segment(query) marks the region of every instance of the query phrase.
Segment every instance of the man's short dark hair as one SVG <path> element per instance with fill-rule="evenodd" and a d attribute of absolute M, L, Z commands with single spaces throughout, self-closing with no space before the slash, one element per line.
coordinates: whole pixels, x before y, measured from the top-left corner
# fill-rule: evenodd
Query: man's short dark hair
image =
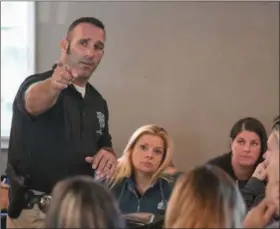
<path fill-rule="evenodd" d="M 76 26 L 82 23 L 87 23 L 102 29 L 105 31 L 105 27 L 103 23 L 103 22 L 96 18 L 92 17 L 83 17 L 76 19 L 69 27 L 67 33 L 68 36 L 73 30 Z"/>

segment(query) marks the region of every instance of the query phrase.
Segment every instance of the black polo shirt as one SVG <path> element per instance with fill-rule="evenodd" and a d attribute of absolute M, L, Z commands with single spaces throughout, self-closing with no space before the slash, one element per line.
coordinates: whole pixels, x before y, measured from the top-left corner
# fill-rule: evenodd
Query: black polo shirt
<path fill-rule="evenodd" d="M 112 147 L 111 137 L 108 128 L 108 109 L 106 101 L 89 82 L 86 86 L 85 98 L 72 85 L 62 91 L 56 103 L 52 108 L 40 115 L 33 117 L 25 110 L 24 94 L 28 87 L 34 83 L 51 77 L 53 70 L 40 74 L 32 75 L 25 80 L 20 87 L 13 104 L 13 114 L 9 148 L 8 153 L 8 162 L 12 163 L 20 173 L 29 176 L 27 184 L 28 188 L 50 193 L 56 182 L 70 176 L 83 174 L 86 175 L 94 175 L 94 172 L 90 164 L 85 161 L 85 156 L 94 156 L 101 147 Z"/>

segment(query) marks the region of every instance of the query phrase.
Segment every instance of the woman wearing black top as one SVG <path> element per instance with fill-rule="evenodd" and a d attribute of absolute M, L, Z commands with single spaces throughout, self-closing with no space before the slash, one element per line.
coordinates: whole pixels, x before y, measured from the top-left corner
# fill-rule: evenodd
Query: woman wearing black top
<path fill-rule="evenodd" d="M 267 134 L 265 128 L 262 123 L 258 120 L 251 117 L 247 117 L 242 119 L 235 123 L 230 132 L 231 144 L 231 151 L 215 158 L 211 159 L 208 163 L 216 165 L 221 168 L 225 171 L 237 182 L 241 192 L 245 187 L 248 181 L 252 176 L 256 168 L 263 160 L 263 155 L 266 151 L 267 147 Z M 248 208 L 250 208 L 254 201 L 254 195 L 250 194 L 244 198 Z M 264 184 L 259 190 L 263 191 Z M 253 180 L 251 178 L 250 182 Z"/>

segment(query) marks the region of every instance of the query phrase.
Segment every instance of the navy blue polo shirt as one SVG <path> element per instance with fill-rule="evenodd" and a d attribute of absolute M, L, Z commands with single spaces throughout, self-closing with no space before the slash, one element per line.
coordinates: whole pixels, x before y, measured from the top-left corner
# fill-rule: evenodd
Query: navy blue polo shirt
<path fill-rule="evenodd" d="M 168 202 L 174 187 L 176 181 L 181 173 L 177 173 L 171 177 L 170 181 L 165 180 L 167 179 L 160 178 L 152 185 L 146 191 L 142 196 L 137 190 L 135 182 L 133 176 L 128 178 L 124 178 L 121 182 L 115 185 L 111 190 L 111 191 L 117 200 L 120 209 L 123 214 L 126 214 L 140 212 L 146 212 L 159 214 L 164 215 L 167 207 Z"/>
<path fill-rule="evenodd" d="M 13 114 L 9 148 L 8 151 L 8 161 L 23 175 L 27 175 L 28 179 L 27 184 L 28 188 L 37 190 L 49 193 L 58 181 L 70 176 L 77 175 L 93 175 L 94 172 L 90 164 L 85 161 L 85 157 L 95 155 L 100 148 L 105 147 L 112 147 L 111 136 L 108 129 L 108 111 L 107 102 L 93 86 L 87 83 L 85 96 L 84 99 L 72 84 L 61 92 L 55 105 L 47 111 L 37 116 L 31 116 L 25 108 L 24 95 L 28 87 L 34 83 L 45 80 L 52 76 L 53 70 L 30 76 L 21 84 L 13 104 Z"/>

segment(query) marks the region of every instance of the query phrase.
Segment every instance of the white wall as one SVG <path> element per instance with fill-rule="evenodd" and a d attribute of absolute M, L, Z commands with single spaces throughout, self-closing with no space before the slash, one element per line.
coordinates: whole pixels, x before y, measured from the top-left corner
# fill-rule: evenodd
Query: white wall
<path fill-rule="evenodd" d="M 180 168 L 192 166 L 227 150 L 229 131 L 234 122 L 245 116 L 254 116 L 260 119 L 269 130 L 273 116 L 279 113 L 279 7 L 277 2 L 78 2 L 51 2 L 47 3 L 37 2 L 37 51 L 36 56 L 38 72 L 47 71 L 60 56 L 59 43 L 71 22 L 80 16 L 94 16 L 103 20 L 107 29 L 107 39 L 105 55 L 100 66 L 91 79 L 91 83 L 101 92 L 108 101 L 110 112 L 110 125 L 115 148 L 120 154 L 132 132 L 141 125 L 149 123 L 157 123 L 167 128 L 175 141 L 175 163 Z"/>

